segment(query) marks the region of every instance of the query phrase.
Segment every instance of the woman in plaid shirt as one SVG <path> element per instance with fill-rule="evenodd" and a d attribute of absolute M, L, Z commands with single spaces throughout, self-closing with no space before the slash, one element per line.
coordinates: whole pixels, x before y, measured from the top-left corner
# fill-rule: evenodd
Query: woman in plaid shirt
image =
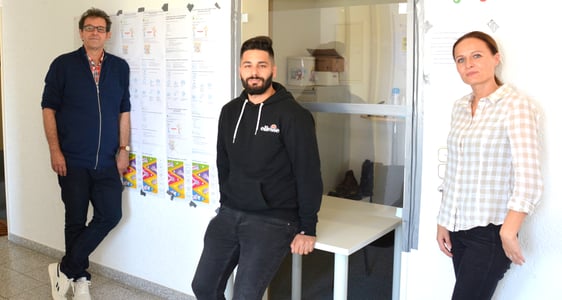
<path fill-rule="evenodd" d="M 534 211 L 540 200 L 543 188 L 539 155 L 539 113 L 535 105 L 512 86 L 502 83 L 495 74 L 500 58 L 497 45 L 493 38 L 482 32 L 474 31 L 461 36 L 453 46 L 453 57 L 462 80 L 472 88 L 472 93 L 456 101 L 452 113 L 451 128 L 447 140 L 448 160 L 443 187 L 443 197 L 438 217 L 437 241 L 442 252 L 452 258 L 456 279 L 452 299 L 491 299 L 498 283 L 512 263 L 520 265 L 525 262 L 517 236 L 525 217 Z"/>

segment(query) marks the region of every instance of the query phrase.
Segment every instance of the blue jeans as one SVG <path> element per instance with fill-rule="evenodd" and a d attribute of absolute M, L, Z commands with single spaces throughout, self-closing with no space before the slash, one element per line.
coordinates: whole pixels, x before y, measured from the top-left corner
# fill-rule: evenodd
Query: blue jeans
<path fill-rule="evenodd" d="M 60 269 L 67 277 L 77 279 L 85 276 L 89 281 L 91 276 L 86 270 L 89 266 L 89 256 L 97 247 L 106 236 L 118 223 L 122 216 L 122 194 L 123 188 L 118 170 L 116 166 L 99 170 L 94 170 L 82 168 L 67 168 L 67 175 L 57 177 L 61 188 L 62 200 L 65 207 L 65 254 L 61 261 Z M 92 204 L 94 213 L 91 221 L 86 226 L 88 209 L 90 201 Z"/>
<path fill-rule="evenodd" d="M 456 279 L 452 300 L 480 300 L 491 299 L 493 295 L 498 283 L 502 278 L 511 265 L 511 261 L 505 254 L 499 234 L 501 225 L 495 225 L 491 224 L 485 227 L 478 227 L 463 231 L 451 232 L 450 235 L 452 246 L 453 262 Z"/>
<path fill-rule="evenodd" d="M 284 258 L 290 252 L 290 245 L 297 231 L 297 225 L 288 221 L 261 216 L 232 209 L 223 206 L 209 224 L 204 237 L 204 247 L 192 284 L 193 291 L 198 300 L 210 300 L 225 299 L 224 294 L 227 281 L 234 269 L 238 265 L 234 285 L 233 300 L 260 300 L 268 285 L 275 275 Z"/>

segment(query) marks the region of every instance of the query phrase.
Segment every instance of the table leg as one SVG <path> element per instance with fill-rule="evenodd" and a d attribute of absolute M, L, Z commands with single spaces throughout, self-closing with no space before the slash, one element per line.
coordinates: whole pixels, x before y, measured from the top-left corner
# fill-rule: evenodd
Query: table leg
<path fill-rule="evenodd" d="M 334 263 L 334 287 L 333 300 L 343 300 L 347 299 L 348 272 L 348 256 L 343 254 L 335 254 Z"/>
<path fill-rule="evenodd" d="M 300 300 L 301 298 L 302 293 L 301 289 L 302 279 L 302 256 L 298 254 L 292 254 L 292 276 L 291 299 L 294 300 Z"/>
<path fill-rule="evenodd" d="M 402 242 L 402 225 L 399 225 L 395 230 L 394 252 L 393 265 L 393 276 L 392 299 L 394 300 L 400 300 L 400 284 L 401 264 Z"/>

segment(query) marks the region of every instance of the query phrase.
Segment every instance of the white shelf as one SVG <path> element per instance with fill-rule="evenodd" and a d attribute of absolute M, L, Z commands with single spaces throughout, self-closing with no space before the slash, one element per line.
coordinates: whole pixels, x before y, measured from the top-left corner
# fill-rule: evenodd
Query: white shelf
<path fill-rule="evenodd" d="M 377 116 L 405 118 L 408 114 L 408 107 L 400 105 L 376 104 L 367 104 L 345 103 L 329 103 L 307 102 L 300 102 L 302 106 L 313 112 L 339 113 L 344 114 L 355 114 L 367 116 Z"/>

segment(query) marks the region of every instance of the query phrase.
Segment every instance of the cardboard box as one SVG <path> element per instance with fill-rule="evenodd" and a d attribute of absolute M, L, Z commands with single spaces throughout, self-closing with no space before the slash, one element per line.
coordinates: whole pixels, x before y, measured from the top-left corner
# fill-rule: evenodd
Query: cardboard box
<path fill-rule="evenodd" d="M 315 71 L 328 72 L 344 72 L 344 58 L 340 55 L 339 55 L 335 49 L 307 49 L 310 54 L 315 57 Z"/>
<path fill-rule="evenodd" d="M 329 86 L 338 85 L 339 83 L 339 73 L 337 72 L 333 72 L 315 71 L 315 83 L 316 85 L 325 86 Z"/>

